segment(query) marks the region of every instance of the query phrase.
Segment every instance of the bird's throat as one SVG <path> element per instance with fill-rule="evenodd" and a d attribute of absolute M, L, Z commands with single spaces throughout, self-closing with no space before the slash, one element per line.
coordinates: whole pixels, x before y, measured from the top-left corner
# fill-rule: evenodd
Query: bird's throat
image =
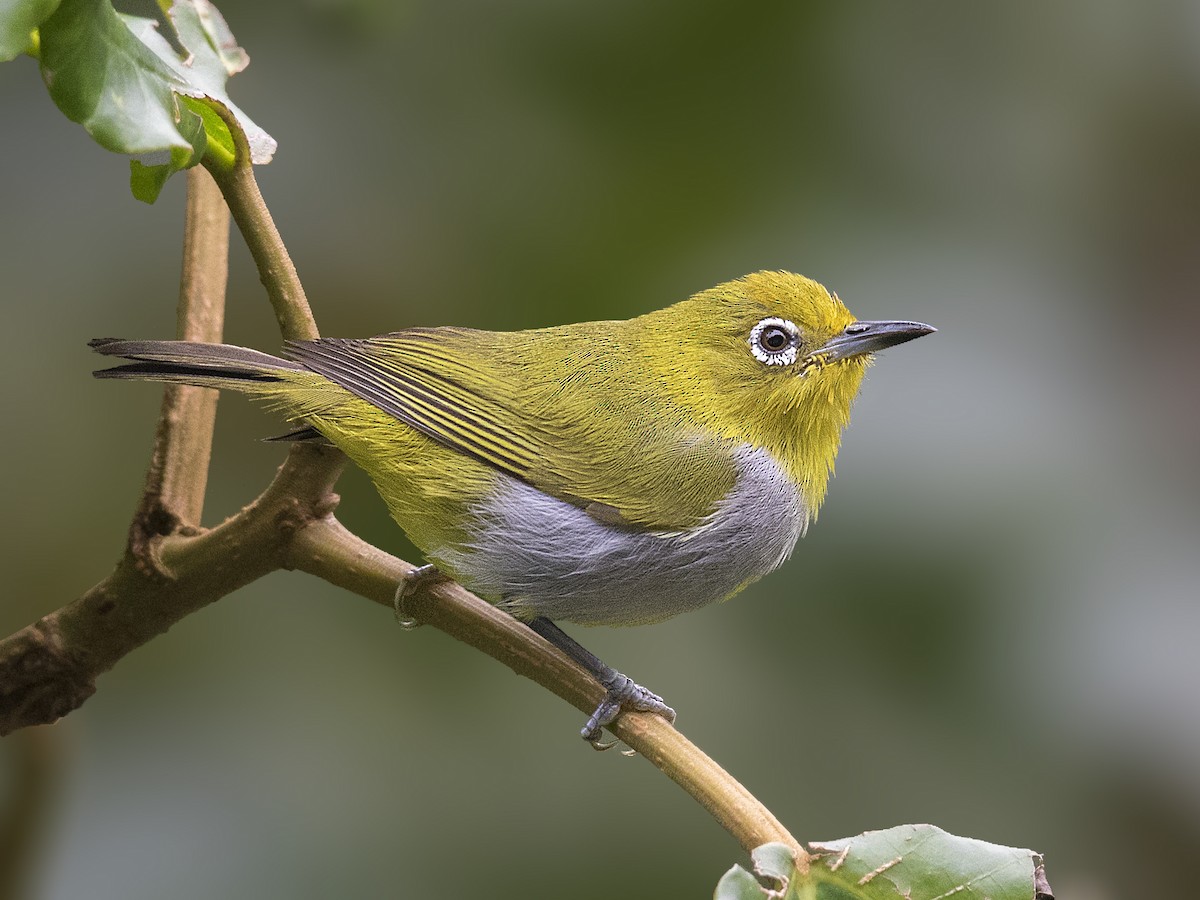
<path fill-rule="evenodd" d="M 840 445 L 842 432 L 849 421 L 852 404 L 861 384 L 866 365 L 853 361 L 810 371 L 768 398 L 771 414 L 754 415 L 746 420 L 750 427 L 745 437 L 749 442 L 770 452 L 797 486 L 810 513 L 814 518 L 825 497 Z"/>

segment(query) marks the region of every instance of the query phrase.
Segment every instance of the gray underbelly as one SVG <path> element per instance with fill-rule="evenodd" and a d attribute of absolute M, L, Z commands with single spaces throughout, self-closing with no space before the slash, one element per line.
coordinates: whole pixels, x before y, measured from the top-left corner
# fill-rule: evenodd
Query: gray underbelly
<path fill-rule="evenodd" d="M 495 493 L 477 509 L 471 538 L 463 545 L 431 552 L 431 557 L 457 574 L 466 586 L 525 620 L 537 616 L 586 624 L 637 624 L 661 620 L 726 598 L 783 563 L 806 527 L 808 515 L 798 491 L 767 452 L 747 447 L 738 451 L 739 476 L 733 488 L 701 527 L 686 533 L 629 531 L 598 522 L 580 508 L 550 496 L 518 480 L 503 476 Z"/>

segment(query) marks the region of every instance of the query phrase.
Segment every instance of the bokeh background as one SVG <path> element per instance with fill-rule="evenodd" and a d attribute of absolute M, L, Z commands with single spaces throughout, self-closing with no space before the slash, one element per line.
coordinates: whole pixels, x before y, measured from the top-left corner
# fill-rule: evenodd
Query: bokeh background
<path fill-rule="evenodd" d="M 1191 897 L 1200 842 L 1200 377 L 1200 8 L 1191 2 L 913 3 L 545 2 L 227 3 L 220 6 L 254 61 L 232 94 L 281 144 L 260 179 L 326 335 L 362 336 L 420 323 L 515 328 L 641 313 L 752 269 L 793 268 L 831 285 L 861 317 L 929 320 L 941 333 L 884 354 L 868 375 L 821 518 L 784 569 L 729 603 L 652 627 L 584 632 L 588 646 L 673 702 L 685 732 L 755 791 L 800 838 L 821 840 L 911 821 L 1045 852 L 1059 898 Z M 54 728 L 0 741 L 0 803 L 12 807 L 36 771 L 51 785 L 25 895 L 33 898 L 704 897 L 741 851 L 703 812 L 642 759 L 593 754 L 574 737 L 581 714 L 490 660 L 428 629 L 402 633 L 387 611 L 303 575 L 279 573 L 219 602 L 122 661 L 86 705 Z M 6 577 L 0 624 L 6 634 L 75 597 L 111 569 L 141 486 L 159 400 L 155 387 L 93 382 L 86 341 L 96 335 L 172 335 L 184 183 L 177 178 L 153 208 L 128 196 L 126 161 L 103 151 L 53 107 L 29 58 L 0 67 L 0 257 L 4 316 L 1 564 Z M 258 441 L 279 426 L 239 398 L 222 399 L 206 520 L 220 521 L 265 484 L 284 451 Z M 279 339 L 246 252 L 234 235 L 227 339 L 271 351 Z M 352 471 L 341 482 L 343 520 L 373 543 L 414 557 L 364 478 Z"/>

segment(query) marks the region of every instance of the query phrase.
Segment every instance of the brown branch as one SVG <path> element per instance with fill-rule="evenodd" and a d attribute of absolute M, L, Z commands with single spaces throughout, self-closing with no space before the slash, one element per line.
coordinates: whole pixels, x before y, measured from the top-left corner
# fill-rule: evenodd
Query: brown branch
<path fill-rule="evenodd" d="M 76 708 L 95 691 L 95 679 L 128 654 L 190 614 L 285 564 L 289 557 L 291 537 L 310 520 L 328 515 L 338 500 L 331 488 L 340 468 L 341 453 L 312 447 L 309 453 L 289 459 L 269 488 L 252 504 L 216 528 L 196 534 L 153 535 L 144 545 L 130 546 L 112 574 L 76 600 L 0 642 L 0 736 L 27 725 L 50 723 Z"/>
<path fill-rule="evenodd" d="M 582 668 L 514 618 L 453 583 L 438 583 L 405 598 L 405 614 L 432 626 L 502 662 L 518 674 L 531 679 L 587 714 L 602 700 L 603 688 Z M 808 858 L 799 843 L 753 795 L 664 719 L 651 713 L 625 712 L 609 727 L 615 735 L 665 773 L 691 795 L 748 851 L 768 841 L 781 841 L 795 848 L 802 866 Z M 295 536 L 288 566 L 305 571 L 390 608 L 398 584 L 414 567 L 363 541 L 330 516 L 310 523 Z"/>
<path fill-rule="evenodd" d="M 310 446 L 294 446 L 269 487 L 253 504 L 211 532 L 196 529 L 205 476 L 197 463 L 201 436 L 210 445 L 212 424 L 201 404 L 183 406 L 168 398 L 160 425 L 145 495 L 132 524 L 126 552 L 111 575 L 77 599 L 0 642 L 0 736 L 25 726 L 52 722 L 81 705 L 95 690 L 95 679 L 124 656 L 187 615 L 282 565 L 290 535 L 308 519 L 328 514 L 338 502 L 332 488 L 346 461 L 341 452 Z M 223 316 L 223 287 L 228 244 L 214 233 L 219 229 L 227 235 L 228 220 L 213 211 L 215 201 L 199 176 L 189 182 L 189 192 L 204 191 L 204 199 L 189 204 L 180 309 L 180 332 L 186 336 L 213 336 Z M 244 233 L 273 299 L 287 305 L 280 323 L 295 337 L 317 336 L 307 301 L 247 165 L 219 175 L 218 183 L 233 210 L 251 211 L 249 226 L 235 216 Z"/>
<path fill-rule="evenodd" d="M 167 533 L 180 526 L 199 527 L 203 508 L 219 392 L 191 386 L 166 385 L 157 428 L 155 444 L 142 502 L 135 517 L 133 540 L 144 540 L 150 535 Z M 187 172 L 188 185 L 176 337 L 180 340 L 220 342 L 223 329 L 228 260 L 229 213 L 218 186 L 204 168 L 196 167 Z"/>

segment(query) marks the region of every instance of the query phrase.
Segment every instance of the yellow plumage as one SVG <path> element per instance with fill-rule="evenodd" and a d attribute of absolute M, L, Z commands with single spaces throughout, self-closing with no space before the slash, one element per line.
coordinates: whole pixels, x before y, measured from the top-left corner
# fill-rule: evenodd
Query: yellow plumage
<path fill-rule="evenodd" d="M 257 389 L 291 419 L 308 421 L 372 475 L 396 517 L 420 546 L 420 527 L 410 524 L 430 502 L 441 503 L 487 488 L 493 468 L 507 472 L 552 495 L 586 507 L 591 503 L 611 509 L 628 525 L 654 530 L 677 530 L 696 525 L 733 484 L 732 448 L 743 442 L 766 449 L 782 463 L 814 512 L 824 498 L 829 472 L 866 364 L 863 356 L 828 367 L 812 367 L 802 379 L 789 370 L 766 370 L 745 348 L 747 332 L 763 316 L 775 315 L 798 322 L 813 350 L 855 320 L 843 304 L 813 281 L 784 273 L 760 273 L 637 318 L 504 333 L 455 328 L 417 329 L 348 344 L 338 352 L 371 370 L 388 396 L 407 403 L 444 442 L 422 439 L 396 417 L 307 372 L 291 376 L 294 391 L 265 385 Z M 302 344 L 293 353 L 304 363 L 320 360 Z M 438 483 L 458 483 L 449 491 Z"/>
<path fill-rule="evenodd" d="M 934 330 L 914 322 L 858 322 L 836 296 L 812 280 L 787 272 L 758 272 L 637 318 L 501 333 L 459 328 L 412 329 L 362 340 L 327 339 L 287 345 L 285 360 L 241 348 L 168 342 L 96 341 L 97 350 L 139 361 L 98 374 L 184 382 L 243 390 L 332 441 L 370 475 L 399 525 L 444 571 L 528 621 L 557 618 L 588 623 L 627 624 L 658 619 L 726 597 L 780 564 L 824 499 L 838 446 L 871 352 Z"/>

